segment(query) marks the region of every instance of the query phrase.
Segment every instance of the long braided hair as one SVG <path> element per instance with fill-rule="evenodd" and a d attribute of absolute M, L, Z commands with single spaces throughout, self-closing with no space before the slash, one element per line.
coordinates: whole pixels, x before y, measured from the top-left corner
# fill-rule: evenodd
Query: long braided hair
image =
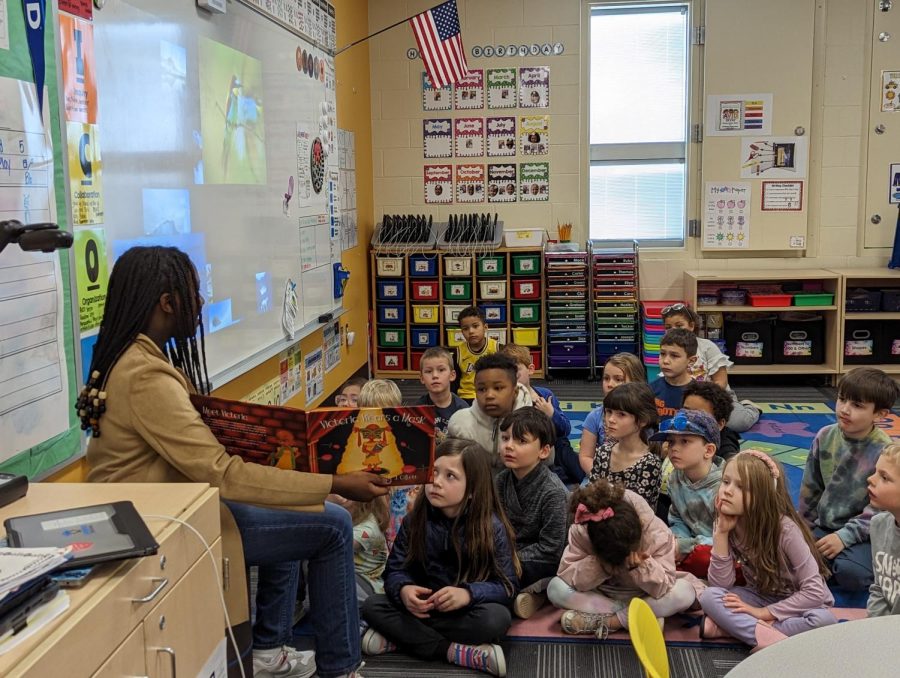
<path fill-rule="evenodd" d="M 168 293 L 173 297 L 176 325 L 174 336 L 167 338 L 163 351 L 174 366 L 183 370 L 197 391 L 208 394 L 208 383 L 198 275 L 187 254 L 174 247 L 140 246 L 127 250 L 116 262 L 110 277 L 104 312 L 90 366 L 88 380 L 81 392 L 75 406 L 81 420 L 82 431 L 90 429 L 96 438 L 100 435 L 99 418 L 105 410 L 105 386 L 110 372 L 120 357 L 140 333 L 145 331 L 161 295 Z M 199 327 L 199 347 L 196 339 Z"/>

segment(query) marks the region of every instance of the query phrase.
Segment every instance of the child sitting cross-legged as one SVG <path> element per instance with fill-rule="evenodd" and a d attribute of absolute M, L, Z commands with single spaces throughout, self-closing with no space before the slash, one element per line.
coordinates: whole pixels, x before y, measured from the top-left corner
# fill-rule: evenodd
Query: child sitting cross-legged
<path fill-rule="evenodd" d="M 812 536 L 795 509 L 787 490 L 782 467 L 768 455 L 758 450 L 744 450 L 725 463 L 716 500 L 716 520 L 713 532 L 713 546 L 708 575 L 710 587 L 701 594 L 700 601 L 705 615 L 699 633 L 703 639 L 731 636 L 759 650 L 788 636 L 837 622 L 831 608 L 835 600 L 825 583 L 827 571 Z M 736 565 L 740 561 L 747 586 L 736 586 Z"/>
<path fill-rule="evenodd" d="M 363 654 L 375 655 L 396 649 L 423 659 L 439 659 L 499 676 L 507 675 L 503 650 L 496 643 L 505 634 L 511 623 L 510 605 L 518 589 L 519 564 L 514 547 L 514 534 L 497 497 L 488 457 L 477 443 L 448 437 L 436 450 L 433 482 L 425 486 L 424 495 L 404 520 L 388 560 L 384 576 L 385 594 L 367 598 L 361 613 L 370 626 L 361 640 Z"/>
<path fill-rule="evenodd" d="M 500 423 L 501 437 L 501 458 L 505 467 L 495 478 L 500 500 L 515 532 L 517 553 L 522 567 L 520 582 L 523 591 L 516 597 L 513 609 L 516 615 L 526 619 L 532 616 L 546 600 L 542 593 L 549 579 L 555 575 L 566 543 L 567 526 L 566 521 L 567 491 L 558 476 L 551 471 L 547 462 L 553 442 L 553 427 L 549 418 L 536 408 L 521 408 L 506 416 Z"/>
<path fill-rule="evenodd" d="M 873 556 L 874 583 L 870 588 L 867 610 L 869 617 L 900 614 L 900 443 L 892 443 L 884 448 L 876 464 L 875 472 L 868 478 L 869 496 L 872 507 L 882 511 L 873 517 L 870 527 L 870 534 Z"/>
<path fill-rule="evenodd" d="M 572 634 L 592 634 L 602 641 L 611 632 L 628 626 L 628 604 L 633 597 L 642 597 L 648 604 L 662 625 L 663 618 L 685 611 L 693 605 L 703 584 L 689 573 L 676 572 L 675 559 L 677 548 L 672 533 L 640 496 L 629 490 L 601 479 L 574 491 L 570 501 L 574 523 L 569 529 L 568 543 L 556 576 L 549 584 L 547 594 L 553 604 L 565 610 L 561 618 L 562 631 Z"/>
<path fill-rule="evenodd" d="M 712 532 L 715 515 L 714 502 L 721 476 L 722 461 L 714 457 L 719 435 L 718 426 L 711 416 L 702 411 L 682 409 L 661 426 L 661 431 L 650 438 L 654 440 L 665 440 L 668 444 L 668 457 L 674 468 L 668 479 L 668 495 L 671 502 L 668 517 L 669 526 L 676 538 L 678 552 L 675 559 L 680 569 L 691 573 L 700 578 L 706 578 L 712 544 Z"/>

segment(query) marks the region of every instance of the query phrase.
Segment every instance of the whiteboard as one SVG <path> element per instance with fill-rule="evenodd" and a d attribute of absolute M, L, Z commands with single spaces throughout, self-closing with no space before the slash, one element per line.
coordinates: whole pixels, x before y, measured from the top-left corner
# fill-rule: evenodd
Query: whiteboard
<path fill-rule="evenodd" d="M 209 376 L 215 385 L 234 375 L 235 366 L 247 369 L 273 354 L 286 341 L 281 318 L 287 281 L 296 282 L 299 306 L 295 324 L 299 336 L 313 328 L 319 315 L 339 309 L 333 293 L 333 264 L 340 261 L 340 243 L 334 59 L 325 51 L 334 41 L 334 14 L 328 17 L 324 0 L 284 4 L 315 7 L 318 47 L 240 2 L 228 1 L 226 15 L 209 14 L 188 2 L 155 2 L 151 0 L 110 0 L 94 14 L 94 45 L 99 106 L 94 169 L 102 168 L 103 223 L 111 262 L 132 245 L 173 245 L 188 252 L 200 275 Z"/>

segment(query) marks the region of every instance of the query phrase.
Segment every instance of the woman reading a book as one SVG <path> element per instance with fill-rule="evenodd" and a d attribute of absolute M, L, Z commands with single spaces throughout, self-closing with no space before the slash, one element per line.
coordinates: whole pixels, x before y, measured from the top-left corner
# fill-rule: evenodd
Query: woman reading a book
<path fill-rule="evenodd" d="M 362 502 L 387 493 L 383 480 L 372 473 L 354 473 L 338 476 L 308 474 L 251 463 L 227 454 L 188 399 L 191 392 L 208 392 L 198 274 L 187 255 L 174 247 L 133 247 L 118 259 L 110 277 L 105 309 L 86 384 L 76 404 L 84 429 L 93 432 L 87 454 L 91 482 L 204 482 L 217 487 L 240 532 L 246 565 L 259 567 L 253 658 L 255 676 L 311 676 L 317 671 L 324 678 L 354 675 L 360 664 L 359 623 L 354 576 L 352 520 L 345 509 L 324 501 L 329 492 Z M 291 648 L 292 621 L 300 561 L 307 561 L 312 623 L 316 642 L 315 656 Z"/>

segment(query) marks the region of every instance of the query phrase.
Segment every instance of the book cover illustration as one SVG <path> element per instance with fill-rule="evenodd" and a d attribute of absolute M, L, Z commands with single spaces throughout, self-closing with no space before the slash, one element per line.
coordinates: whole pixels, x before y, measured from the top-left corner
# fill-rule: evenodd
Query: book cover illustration
<path fill-rule="evenodd" d="M 282 468 L 308 472 L 312 471 L 307 445 L 307 419 L 304 411 L 287 407 L 256 404 L 193 394 L 191 400 L 204 422 L 229 454 L 239 456 L 246 461 Z"/>
<path fill-rule="evenodd" d="M 314 473 L 340 474 L 355 471 L 367 471 L 381 475 L 396 485 L 422 484 L 430 481 L 434 458 L 434 432 L 435 412 L 432 406 L 411 406 L 392 408 L 329 408 L 310 411 L 307 416 L 310 455 Z"/>

